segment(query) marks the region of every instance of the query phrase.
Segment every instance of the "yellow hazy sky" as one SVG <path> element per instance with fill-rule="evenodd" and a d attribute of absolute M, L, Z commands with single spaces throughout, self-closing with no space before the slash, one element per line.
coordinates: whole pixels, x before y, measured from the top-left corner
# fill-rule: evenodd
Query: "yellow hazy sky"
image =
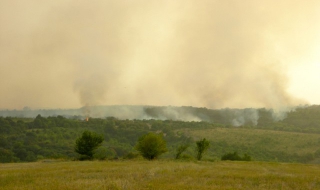
<path fill-rule="evenodd" d="M 88 105 L 159 105 L 190 106 L 214 108 L 233 108 L 256 107 L 278 108 L 308 104 L 320 104 L 320 21 L 320 0 L 262 0 L 258 1 L 250 0 L 205 0 L 201 1 L 189 0 L 163 0 L 159 1 L 141 0 L 99 0 L 87 1 L 65 0 L 48 1 L 28 0 L 0 0 L 0 109 L 21 109 L 26 106 L 33 108 L 76 108 Z"/>
<path fill-rule="evenodd" d="M 320 73 L 319 75 L 320 69 L 320 58 L 317 59 L 313 61 L 307 62 L 305 64 L 301 64 L 297 66 L 293 66 L 288 69 L 288 77 L 290 82 L 288 88 L 288 92 L 291 94 L 295 95 L 295 96 L 306 100 L 311 104 L 315 104 L 319 105 L 320 103 Z M 320 53 L 320 48 L 319 51 Z"/>

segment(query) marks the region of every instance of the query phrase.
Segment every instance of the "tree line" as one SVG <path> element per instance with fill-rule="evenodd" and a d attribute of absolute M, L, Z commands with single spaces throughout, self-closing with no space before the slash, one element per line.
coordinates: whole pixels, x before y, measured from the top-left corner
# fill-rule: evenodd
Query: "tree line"
<path fill-rule="evenodd" d="M 153 160 L 157 158 L 162 154 L 168 151 L 167 148 L 166 142 L 163 137 L 162 133 L 158 134 L 154 133 L 149 133 L 140 137 L 137 142 L 135 148 L 144 158 L 149 160 Z M 75 150 L 80 156 L 79 160 L 92 160 L 94 152 L 102 143 L 104 139 L 102 135 L 96 134 L 98 133 L 88 131 L 84 131 L 81 136 L 76 141 Z M 204 138 L 202 140 L 196 141 L 196 156 L 197 160 L 201 160 L 204 154 L 209 147 L 210 142 Z M 177 148 L 175 159 L 179 159 L 181 154 L 190 146 L 187 145 L 182 145 Z"/>
<path fill-rule="evenodd" d="M 251 131 L 257 129 L 267 129 L 261 131 L 281 131 L 296 131 L 300 134 L 304 133 L 308 136 L 307 130 L 320 130 L 315 126 L 311 125 L 307 127 L 294 128 L 290 125 L 281 124 L 281 122 L 291 123 L 289 119 L 265 126 L 240 126 L 236 128 L 224 124 L 200 121 L 200 122 L 189 121 L 159 120 L 152 119 L 148 120 L 121 120 L 113 117 L 101 118 L 90 118 L 87 123 L 80 115 L 69 118 L 61 116 L 56 116 L 44 117 L 40 115 L 34 118 L 0 117 L 0 162 L 27 162 L 50 158 L 75 159 L 78 155 L 74 149 L 76 140 L 86 130 L 103 135 L 103 141 L 101 146 L 96 149 L 93 154 L 94 159 L 109 159 L 132 158 L 137 156 L 137 152 L 136 145 L 139 138 L 149 133 L 162 134 L 167 146 L 167 151 L 160 156 L 166 158 L 191 159 L 198 158 L 195 152 L 196 146 L 196 141 L 201 135 L 196 138 L 185 132 L 186 130 L 193 131 L 199 131 L 211 129 L 223 129 L 235 132 L 242 132 L 233 129 L 241 129 Z M 236 143 L 222 139 L 211 139 L 210 145 L 207 151 L 206 159 L 215 160 L 219 159 L 226 154 L 237 152 L 250 154 L 254 158 L 263 161 L 302 162 L 305 163 L 320 158 L 320 148 L 312 152 L 308 152 L 301 154 L 285 148 L 273 150 L 266 150 L 262 148 L 269 145 L 271 146 L 282 139 L 276 139 L 271 136 L 261 136 L 263 139 L 257 139 L 248 144 L 243 140 Z M 314 115 L 315 111 L 310 108 L 293 111 L 288 113 L 288 118 L 294 118 L 298 122 L 302 121 L 301 116 L 309 117 L 312 122 L 317 122 Z M 320 145 L 320 140 L 315 139 L 317 132 L 311 134 L 312 139 L 307 139 L 298 146 L 308 149 L 308 148 Z M 285 142 L 290 144 L 290 141 L 296 142 L 296 134 L 292 133 L 286 133 L 285 136 L 289 135 Z M 265 116 L 259 119 L 268 121 Z M 308 116 L 309 112 L 313 113 Z M 282 129 L 278 129 L 281 125 Z"/>

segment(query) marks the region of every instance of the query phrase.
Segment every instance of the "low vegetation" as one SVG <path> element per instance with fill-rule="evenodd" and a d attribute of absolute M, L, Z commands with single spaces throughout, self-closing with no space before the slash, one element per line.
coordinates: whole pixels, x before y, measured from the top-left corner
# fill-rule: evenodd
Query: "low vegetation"
<path fill-rule="evenodd" d="M 228 153 L 222 156 L 221 159 L 222 160 L 238 161 L 251 161 L 251 157 L 249 155 L 245 154 L 244 155 L 242 158 L 240 155 L 239 156 L 237 152 L 233 152 L 235 153 Z"/>

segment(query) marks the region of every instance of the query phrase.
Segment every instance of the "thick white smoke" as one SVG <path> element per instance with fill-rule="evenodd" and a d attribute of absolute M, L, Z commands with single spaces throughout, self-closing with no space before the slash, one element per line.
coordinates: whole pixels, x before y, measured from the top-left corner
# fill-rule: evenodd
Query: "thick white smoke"
<path fill-rule="evenodd" d="M 200 107 L 219 108 L 229 107 L 233 108 L 256 107 L 281 108 L 304 103 L 286 92 L 287 87 L 286 66 L 294 64 L 293 60 L 303 60 L 315 45 L 314 39 L 319 39 L 320 29 L 318 22 L 320 6 L 318 1 L 293 1 L 285 0 L 280 2 L 275 0 L 251 1 L 237 1 L 231 0 L 221 1 L 203 0 L 154 1 L 140 0 L 136 1 L 100 0 L 90 1 L 60 0 L 50 2 L 1 0 L 0 5 L 0 49 L 1 79 L 0 108 L 20 108 L 27 106 L 34 108 L 42 107 L 61 108 L 101 105 L 114 105 L 118 104 L 131 105 L 188 105 Z M 241 117 L 234 122 L 242 122 Z"/>

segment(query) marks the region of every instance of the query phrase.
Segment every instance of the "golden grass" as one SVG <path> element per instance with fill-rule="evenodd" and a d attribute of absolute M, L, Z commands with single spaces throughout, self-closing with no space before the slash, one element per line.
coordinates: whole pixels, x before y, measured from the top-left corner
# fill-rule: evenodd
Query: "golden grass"
<path fill-rule="evenodd" d="M 34 190 L 55 189 L 71 190 L 92 189 L 165 189 L 239 189 L 320 189 L 320 165 L 314 165 L 292 164 L 276 163 L 254 162 L 187 162 L 165 161 L 87 161 L 83 162 L 75 161 L 73 162 L 48 162 L 26 163 L 4 164 L 0 164 L 0 189 L 5 190 L 11 190 L 32 189 Z"/>

